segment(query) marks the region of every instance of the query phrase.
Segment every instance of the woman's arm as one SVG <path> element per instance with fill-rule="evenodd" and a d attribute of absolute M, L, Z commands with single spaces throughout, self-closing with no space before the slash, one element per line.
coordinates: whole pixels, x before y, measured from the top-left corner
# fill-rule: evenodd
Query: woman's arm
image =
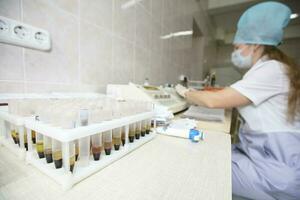
<path fill-rule="evenodd" d="M 229 87 L 219 91 L 190 91 L 185 93 L 186 99 L 190 102 L 198 105 L 203 106 L 210 108 L 229 108 L 243 106 L 248 105 L 252 103 L 248 98 L 244 96 L 234 89 Z"/>

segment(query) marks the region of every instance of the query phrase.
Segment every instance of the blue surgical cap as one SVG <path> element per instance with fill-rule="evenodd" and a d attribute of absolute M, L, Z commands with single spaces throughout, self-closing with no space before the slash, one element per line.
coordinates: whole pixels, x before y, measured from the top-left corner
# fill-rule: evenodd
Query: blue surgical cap
<path fill-rule="evenodd" d="M 270 1 L 271 2 L 266 2 L 257 4 L 253 6 L 246 10 L 240 18 L 237 27 L 238 29 L 235 36 L 233 44 L 256 44 L 269 45 L 276 46 L 280 44 L 283 38 L 283 29 L 289 24 L 291 12 L 290 8 L 283 4 L 282 3 Z"/>

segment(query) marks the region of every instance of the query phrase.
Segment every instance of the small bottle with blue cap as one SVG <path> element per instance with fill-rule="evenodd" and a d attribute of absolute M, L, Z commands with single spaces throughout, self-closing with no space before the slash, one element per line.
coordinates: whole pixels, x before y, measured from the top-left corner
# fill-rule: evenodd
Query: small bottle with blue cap
<path fill-rule="evenodd" d="M 203 132 L 196 129 L 190 129 L 189 135 L 189 139 L 193 142 L 199 142 L 200 140 L 204 140 L 204 134 Z"/>

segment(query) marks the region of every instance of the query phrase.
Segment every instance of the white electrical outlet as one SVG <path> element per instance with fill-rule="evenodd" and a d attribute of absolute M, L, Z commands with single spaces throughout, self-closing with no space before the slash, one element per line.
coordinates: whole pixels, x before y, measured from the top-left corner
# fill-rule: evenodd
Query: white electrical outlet
<path fill-rule="evenodd" d="M 24 40 L 29 38 L 29 33 L 28 29 L 23 26 L 18 25 L 20 26 L 15 26 L 14 29 L 14 33 L 18 38 L 23 39 L 24 39 Z"/>
<path fill-rule="evenodd" d="M 25 47 L 42 50 L 50 50 L 51 46 L 51 44 L 50 35 L 48 31 L 31 26 L 5 17 L 0 16 L 0 42 L 4 43 L 9 44 Z"/>
<path fill-rule="evenodd" d="M 3 34 L 9 30 L 9 28 L 8 24 L 4 21 L 0 19 L 0 34 L 3 33 Z"/>

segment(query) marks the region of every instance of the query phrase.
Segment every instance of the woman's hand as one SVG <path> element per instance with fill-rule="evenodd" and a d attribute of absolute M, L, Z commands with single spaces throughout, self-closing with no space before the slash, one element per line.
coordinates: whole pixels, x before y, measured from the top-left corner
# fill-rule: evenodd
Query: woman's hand
<path fill-rule="evenodd" d="M 186 93 L 190 90 L 185 87 L 179 84 L 178 83 L 175 87 L 176 92 L 181 96 L 184 98 L 186 97 Z"/>

